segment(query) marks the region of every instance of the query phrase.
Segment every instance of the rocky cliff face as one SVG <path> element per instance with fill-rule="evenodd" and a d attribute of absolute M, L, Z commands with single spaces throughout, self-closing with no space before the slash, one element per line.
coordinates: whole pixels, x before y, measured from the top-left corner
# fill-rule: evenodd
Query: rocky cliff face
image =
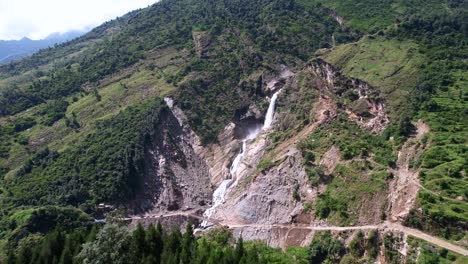
<path fill-rule="evenodd" d="M 209 168 L 205 161 L 196 151 L 197 146 L 194 142 L 194 134 L 185 126 L 181 123 L 169 108 L 166 108 L 161 111 L 156 133 L 148 140 L 148 144 L 145 153 L 145 177 L 141 187 L 142 191 L 133 202 L 134 213 L 140 213 L 145 212 L 147 213 L 180 210 L 202 207 L 210 203 L 211 197 L 210 179 Z M 171 101 L 166 101 L 169 106 Z"/>
<path fill-rule="evenodd" d="M 317 213 L 317 203 L 327 191 L 333 177 L 339 177 L 339 170 L 347 166 L 359 166 L 364 182 L 373 175 L 369 166 L 380 166 L 370 157 L 348 159 L 342 158 L 340 148 L 335 143 L 327 148 L 316 160 L 316 164 L 323 168 L 322 181 L 315 185 L 311 183 L 306 158 L 300 148 L 303 141 L 318 130 L 331 124 L 338 118 L 347 118 L 372 134 L 380 133 L 389 122 L 383 101 L 376 90 L 362 81 L 344 77 L 329 64 L 318 60 L 295 72 L 282 66 L 276 75 L 264 78 L 262 90 L 267 96 L 264 100 L 272 104 L 273 93 L 278 96 L 280 108 L 275 110 L 271 126 L 262 125 L 266 110 L 253 103 L 228 124 L 218 136 L 218 142 L 204 145 L 191 128 L 185 114 L 171 98 L 165 97 L 167 107 L 162 110 L 157 132 L 152 136 L 146 152 L 147 170 L 143 190 L 133 204 L 134 212 L 142 216 L 129 218 L 133 224 L 138 222 L 146 225 L 158 221 L 169 227 L 182 227 L 189 221 L 205 228 L 211 224 L 201 215 L 209 216 L 213 223 L 227 225 L 236 237 L 242 237 L 247 240 L 262 240 L 270 245 L 284 248 L 291 245 L 307 246 L 318 230 L 329 230 L 347 244 L 356 236 L 357 230 L 378 230 L 377 243 L 387 236 L 406 236 L 405 232 L 388 230 L 387 224 L 402 221 L 413 206 L 419 184 L 417 180 L 418 171 L 410 169 L 408 165 L 409 160 L 420 155 L 425 146 L 412 144 L 411 140 L 418 142 L 429 128 L 423 123 L 417 123 L 418 135 L 403 145 L 395 168 L 386 168 L 395 175 L 380 192 L 361 196 L 362 202 L 351 209 L 356 216 L 352 226 L 336 227 L 326 219 L 320 219 Z M 273 138 L 283 129 L 285 119 L 295 115 L 294 109 L 299 105 L 308 109 L 309 120 L 278 141 Z M 395 250 L 406 256 L 408 251 L 405 237 Z M 314 97 L 305 106 L 302 89 L 315 91 L 305 95 Z M 378 260 L 385 264 L 386 257 L 382 248 Z M 238 165 L 233 170 L 233 162 L 240 157 Z M 384 215 L 391 221 L 381 222 Z M 220 196 L 219 185 L 224 187 Z M 217 195 L 217 202 L 213 197 L 213 193 Z M 208 208 L 212 211 L 206 214 Z"/>
<path fill-rule="evenodd" d="M 276 246 L 284 246 L 289 244 L 300 245 L 308 242 L 313 235 L 313 231 L 302 232 L 292 231 L 274 226 L 280 224 L 310 224 L 319 222 L 310 206 L 326 188 L 325 182 L 314 187 L 310 184 L 303 157 L 297 146 L 304 139 L 318 128 L 332 121 L 339 115 L 344 115 L 371 133 L 380 133 L 388 123 L 384 101 L 380 99 L 377 91 L 362 81 L 344 77 L 331 65 L 319 59 L 310 63 L 300 71 L 295 73 L 286 67 L 280 66 L 277 75 L 263 77 L 263 92 L 268 95 L 265 101 L 270 101 L 273 93 L 277 93 L 280 103 L 286 106 L 284 110 L 275 112 L 272 127 L 260 128 L 266 112 L 255 105 L 250 105 L 218 135 L 218 142 L 202 146 L 197 135 L 192 131 L 183 112 L 171 98 L 164 99 L 170 109 L 165 120 L 161 121 L 161 140 L 154 143 L 148 151 L 148 158 L 153 166 L 147 171 L 149 175 L 143 208 L 154 213 L 166 210 L 181 210 L 191 208 L 206 208 L 212 205 L 211 194 L 225 179 L 231 179 L 223 195 L 223 201 L 212 210 L 211 218 L 226 221 L 233 225 L 252 224 L 262 225 L 262 228 L 246 227 L 234 227 L 234 235 L 241 235 L 246 239 L 263 239 Z M 284 140 L 276 144 L 271 137 L 288 115 L 289 109 L 301 103 L 298 74 L 302 79 L 308 78 L 309 82 L 303 89 L 314 90 L 315 101 L 310 108 L 313 122 L 301 127 Z M 319 164 L 324 167 L 324 175 L 332 175 L 337 165 L 349 162 L 340 160 L 340 150 L 333 145 L 321 158 Z M 376 204 L 360 217 L 359 224 L 379 223 L 383 199 L 374 199 Z M 231 166 L 240 152 L 242 157 L 233 174 Z M 255 136 L 247 137 L 255 130 Z M 305 203 L 309 206 L 306 210 Z"/>
<path fill-rule="evenodd" d="M 277 165 L 259 172 L 258 170 L 250 175 L 246 175 L 246 178 L 242 178 L 233 185 L 227 195 L 227 199 L 226 203 L 219 207 L 214 218 L 224 218 L 237 223 L 273 224 L 278 223 L 282 224 L 294 222 L 301 213 L 303 208 L 302 202 L 293 198 L 293 192 L 300 192 L 312 196 L 312 189 L 308 187 L 307 180 L 307 175 L 304 169 L 301 154 L 292 147 L 289 152 L 282 158 L 281 162 Z M 311 219 L 300 219 L 307 224 Z"/>

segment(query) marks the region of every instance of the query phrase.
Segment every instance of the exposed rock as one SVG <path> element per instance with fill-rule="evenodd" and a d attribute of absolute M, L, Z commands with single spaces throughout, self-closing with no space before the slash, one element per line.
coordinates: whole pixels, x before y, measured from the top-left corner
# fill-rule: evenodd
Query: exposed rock
<path fill-rule="evenodd" d="M 94 87 L 91 83 L 87 82 L 85 83 L 81 86 L 81 90 L 82 89 L 87 92 L 90 92 Z"/>
<path fill-rule="evenodd" d="M 319 163 L 320 165 L 324 166 L 326 175 L 330 175 L 338 164 L 340 160 L 340 152 L 338 147 L 336 146 L 332 146 L 323 156 Z"/>
<path fill-rule="evenodd" d="M 256 170 L 256 166 L 260 161 L 263 156 L 265 148 L 268 144 L 268 138 L 266 134 L 262 134 L 255 139 L 247 141 L 247 145 L 246 152 L 238 168 L 236 177 L 232 187 L 235 187 L 243 178 L 248 176 Z"/>
<path fill-rule="evenodd" d="M 300 141 L 304 139 L 314 131 L 321 125 L 325 123 L 329 122 L 335 118 L 337 114 L 337 107 L 333 100 L 328 96 L 324 95 L 320 95 L 319 100 L 314 107 L 315 111 L 315 122 L 305 127 L 300 131 L 293 136 L 284 141 L 280 144 L 276 146 L 272 152 L 275 153 L 275 160 L 277 160 L 279 155 L 280 157 L 291 150 L 290 146 L 296 146 Z"/>
<path fill-rule="evenodd" d="M 195 47 L 196 52 L 198 56 L 203 57 L 207 48 L 210 45 L 211 41 L 210 37 L 208 33 L 204 31 L 195 31 L 191 33 L 193 34 L 192 35 Z"/>
<path fill-rule="evenodd" d="M 137 194 L 137 198 L 132 203 L 132 208 L 134 208 L 134 213 L 150 212 L 154 211 L 161 212 L 198 207 L 205 204 L 209 203 L 211 199 L 209 168 L 203 159 L 195 151 L 192 137 L 180 123 L 169 108 L 164 108 L 160 113 L 159 122 L 157 126 L 157 130 L 147 144 L 145 152 L 145 176 L 142 183 L 141 192 Z"/>
<path fill-rule="evenodd" d="M 353 90 L 357 92 L 359 99 L 357 100 L 364 100 L 367 104 L 367 111 L 365 111 L 365 114 L 354 113 L 347 109 L 348 114 L 350 119 L 355 121 L 363 127 L 373 132 L 380 132 L 384 130 L 389 121 L 388 117 L 385 111 L 385 106 L 382 100 L 377 98 L 370 98 L 375 91 L 373 91 L 368 84 L 363 82 L 359 80 L 352 80 L 352 82 L 356 88 Z"/>
<path fill-rule="evenodd" d="M 348 113 L 349 119 L 354 121 L 364 128 L 375 133 L 379 133 L 385 129 L 389 122 L 384 103 L 379 97 L 378 91 L 369 86 L 368 84 L 360 80 L 345 77 L 337 70 L 333 66 L 322 60 L 318 59 L 310 63 L 310 64 L 304 69 L 317 77 L 315 80 L 315 84 L 319 89 L 330 92 L 341 97 L 346 93 L 354 93 L 358 96 L 354 101 L 361 100 L 361 109 L 363 104 L 366 109 L 362 109 L 358 112 L 353 112 L 348 106 L 344 105 L 344 110 Z"/>
<path fill-rule="evenodd" d="M 297 191 L 303 196 L 314 196 L 308 190 L 308 182 L 307 175 L 303 166 L 302 157 L 298 151 L 293 151 L 284 157 L 282 162 L 277 166 L 268 170 L 265 174 L 257 171 L 251 175 L 244 175 L 252 177 L 240 178 L 236 185 L 231 188 L 226 203 L 219 207 L 214 218 L 219 218 L 230 219 L 235 222 L 244 223 L 270 224 L 277 223 L 291 223 L 294 217 L 302 212 L 302 203 L 293 198 L 293 193 Z"/>
<path fill-rule="evenodd" d="M 338 107 L 335 101 L 334 95 L 340 95 L 347 90 L 353 90 L 357 96 L 369 109 L 367 110 L 371 115 L 370 120 L 365 120 L 359 114 L 356 121 L 365 127 L 379 116 L 377 110 L 385 114 L 382 108 L 384 104 L 372 104 L 376 94 L 367 84 L 357 80 L 346 79 L 328 63 L 316 62 L 305 69 L 315 76 L 315 84 L 322 92 L 313 108 L 315 113 L 315 122 L 305 127 L 295 135 L 278 146 L 279 152 L 275 151 L 269 166 L 261 171 L 257 170 L 257 165 L 264 159 L 265 151 L 271 144 L 268 136 L 270 129 L 261 132 L 259 136 L 246 141 L 246 148 L 235 175 L 230 175 L 229 169 L 232 162 L 242 147 L 241 139 L 245 138 L 246 131 L 259 125 L 262 113 L 254 104 L 239 112 L 236 123 L 229 123 L 218 136 L 218 143 L 202 146 L 199 139 L 189 126 L 184 114 L 170 99 L 166 100 L 183 131 L 196 156 L 201 157 L 209 169 L 207 174 L 214 189 L 222 181 L 233 176 L 233 180 L 225 195 L 225 202 L 219 205 L 211 217 L 215 219 L 228 219 L 235 223 L 273 224 L 309 223 L 315 219 L 312 213 L 303 213 L 303 205 L 301 200 L 311 202 L 315 200 L 319 192 L 324 186 L 312 188 L 309 183 L 300 152 L 294 147 L 300 140 L 310 134 L 320 125 L 330 121 L 336 117 Z M 311 232 L 295 233 L 276 228 L 261 230 L 249 228 L 240 231 L 246 239 L 266 238 L 272 245 L 300 244 L 311 237 Z M 266 83 L 266 91 L 271 93 L 285 87 L 287 83 L 292 81 L 294 73 L 286 67 L 282 67 L 279 75 L 271 78 Z M 340 161 L 339 148 L 333 145 L 321 159 L 320 164 L 324 166 L 326 175 L 330 175 Z M 164 197 L 169 201 L 178 200 L 180 195 L 177 188 L 168 184 L 168 190 Z M 160 156 L 158 161 L 164 165 L 166 161 Z M 176 209 L 178 205 L 167 204 L 166 206 Z M 374 126 L 369 124 L 368 129 L 372 130 Z M 176 173 L 181 174 L 177 169 L 173 169 Z"/>
<path fill-rule="evenodd" d="M 413 206 L 420 187 L 418 176 L 420 171 L 417 169 L 410 168 L 410 159 L 419 159 L 425 147 L 424 145 L 415 143 L 415 141 L 421 140 L 422 137 L 429 131 L 429 127 L 421 121 L 416 122 L 417 134 L 407 140 L 398 153 L 398 158 L 396 163 L 396 167 L 392 172 L 395 176 L 395 177 L 390 184 L 389 205 L 389 216 L 391 221 L 404 220 Z"/>
<path fill-rule="evenodd" d="M 225 179 L 231 178 L 229 171 L 229 168 L 234 158 L 240 150 L 242 144 L 240 140 L 234 138 L 234 132 L 235 124 L 233 123 L 228 124 L 224 129 L 218 137 L 218 143 L 209 144 L 200 149 L 200 154 L 204 159 L 210 168 L 211 182 L 213 186 L 218 186 L 221 181 Z"/>
<path fill-rule="evenodd" d="M 254 105 L 250 105 L 236 115 L 235 123 L 228 124 L 218 136 L 218 142 L 202 146 L 198 137 L 191 129 L 184 114 L 170 98 L 165 99 L 178 123 L 184 141 L 191 148 L 180 146 L 172 152 L 177 154 L 166 156 L 159 153 L 152 153 L 158 167 L 169 168 L 164 174 L 169 178 L 164 181 L 165 188 L 160 195 L 164 200 L 160 207 L 170 210 L 183 210 L 196 205 L 184 201 L 184 197 L 191 197 L 196 200 L 199 195 L 195 190 L 192 195 L 185 194 L 183 190 L 193 190 L 193 182 L 180 179 L 172 180 L 177 174 L 190 178 L 189 172 L 208 181 L 202 185 L 211 193 L 224 179 L 234 178 L 224 197 L 225 202 L 219 205 L 211 216 L 214 219 L 228 219 L 232 223 L 279 224 L 289 224 L 293 223 L 308 224 L 314 220 L 314 213 L 304 213 L 302 201 L 313 202 L 317 198 L 319 191 L 325 186 L 311 187 L 304 166 L 304 162 L 300 153 L 295 146 L 302 139 L 306 137 L 319 126 L 334 119 L 337 115 L 338 107 L 335 96 L 339 96 L 347 89 L 353 90 L 357 95 L 358 99 L 363 101 L 365 106 L 375 98 L 375 94 L 368 85 L 357 80 L 346 79 L 329 64 L 317 62 L 305 69 L 315 76 L 315 84 L 321 92 L 317 102 L 313 106 L 315 121 L 279 145 L 265 157 L 266 149 L 271 145 L 269 134 L 272 128 L 261 131 L 259 135 L 247 141 L 242 159 L 234 175 L 230 175 L 230 166 L 242 147 L 246 132 L 261 125 L 261 118 L 265 115 Z M 252 228 L 240 229 L 245 239 L 266 239 L 272 246 L 299 245 L 310 239 L 314 232 L 302 232 L 295 230 L 284 230 L 276 227 L 262 230 Z M 275 92 L 296 82 L 293 72 L 286 67 L 282 67 L 279 75 L 266 80 L 266 93 Z M 320 164 L 324 166 L 326 175 L 330 175 L 340 161 L 339 149 L 333 145 L 321 159 Z M 197 158 L 189 158 L 187 166 L 173 164 L 173 160 L 186 154 Z M 256 167 L 261 162 L 269 162 L 268 166 L 261 171 Z M 201 170 L 202 165 L 195 165 L 199 157 L 204 166 Z M 375 118 L 371 104 L 368 112 Z M 203 203 L 208 205 L 212 202 L 205 199 Z M 202 170 L 206 175 L 199 176 Z M 368 123 L 361 122 L 363 127 Z M 179 148 L 181 154 L 176 153 Z M 270 161 L 262 160 L 272 158 Z"/>
<path fill-rule="evenodd" d="M 336 11 L 331 9 L 328 9 L 329 11 L 330 16 L 334 18 L 337 23 L 342 27 L 343 27 L 347 26 L 345 25 L 345 21 L 342 17 L 338 15 Z"/>
<path fill-rule="evenodd" d="M 277 75 L 272 77 L 265 77 L 266 82 L 266 86 L 265 88 L 266 92 L 270 92 L 271 93 L 283 87 L 286 81 L 289 77 L 294 76 L 294 72 L 293 72 L 287 67 L 283 65 L 281 65 L 279 72 L 281 72 Z"/>
<path fill-rule="evenodd" d="M 252 104 L 247 107 L 236 112 L 236 120 L 240 120 L 239 121 L 248 119 L 261 120 L 263 119 L 263 114 L 261 110 L 259 109 L 257 105 L 253 104 Z"/>
<path fill-rule="evenodd" d="M 336 105 L 331 98 L 325 95 L 320 95 L 319 101 L 316 107 L 315 108 L 315 120 L 320 124 L 322 124 L 330 121 L 336 117 L 337 113 L 337 107 Z"/>
<path fill-rule="evenodd" d="M 240 140 L 234 139 L 234 132 L 235 124 L 233 123 L 228 124 L 223 130 L 218 137 L 218 142 L 203 146 L 199 138 L 189 126 L 185 115 L 181 109 L 175 105 L 171 98 L 165 98 L 166 101 L 181 125 L 185 130 L 185 134 L 189 135 L 189 140 L 197 155 L 203 158 L 203 159 L 209 168 L 209 176 L 212 186 L 217 186 L 221 181 L 230 177 L 229 168 L 233 158 L 237 153 L 240 147 Z"/>

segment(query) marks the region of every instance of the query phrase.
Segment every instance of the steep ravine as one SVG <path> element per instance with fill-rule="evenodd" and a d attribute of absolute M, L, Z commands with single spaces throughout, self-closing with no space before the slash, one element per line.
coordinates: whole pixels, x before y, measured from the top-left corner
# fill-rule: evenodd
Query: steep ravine
<path fill-rule="evenodd" d="M 258 117 L 258 109 L 250 105 L 248 113 L 235 123 L 228 124 L 218 137 L 218 142 L 206 145 L 202 145 L 200 140 L 190 127 L 187 119 L 183 112 L 171 98 L 164 98 L 173 116 L 177 121 L 174 126 L 178 128 L 180 141 L 177 145 L 183 153 L 191 157 L 186 167 L 175 178 L 183 184 L 164 184 L 169 188 L 160 197 L 161 203 L 157 203 L 153 210 L 148 212 L 148 216 L 164 215 L 164 208 L 176 211 L 174 216 L 167 216 L 180 225 L 194 214 L 200 215 L 201 230 L 228 220 L 235 236 L 241 236 L 247 240 L 261 239 L 274 246 L 303 245 L 309 243 L 315 231 L 304 232 L 299 229 L 282 228 L 277 225 L 293 226 L 296 224 L 302 226 L 327 226 L 327 222 L 316 219 L 313 212 L 305 212 L 303 201 L 312 202 L 325 190 L 326 184 L 315 187 L 310 185 L 302 154 L 297 148 L 297 144 L 320 127 L 332 121 L 339 115 L 345 115 L 364 129 L 372 133 L 378 133 L 384 129 L 389 122 L 385 109 L 385 105 L 373 88 L 361 81 L 344 77 L 329 64 L 318 60 L 307 65 L 300 73 L 312 76 L 314 87 L 320 92 L 314 107 L 315 122 L 309 124 L 279 144 L 274 145 L 269 136 L 277 124 L 279 115 L 275 111 L 275 101 L 281 99 L 292 85 L 297 85 L 297 74 L 284 67 L 280 73 L 264 81 L 263 88 L 268 97 L 269 107 L 264 112 L 265 118 L 245 121 L 253 116 Z M 333 145 L 321 158 L 320 163 L 325 169 L 326 175 L 332 175 L 337 165 L 349 162 L 340 159 L 340 150 Z M 356 101 L 362 100 L 365 107 L 362 113 L 355 113 L 350 106 L 339 101 L 342 94 L 349 90 L 356 94 Z M 376 201 L 375 210 L 368 214 L 376 217 L 360 219 L 356 226 L 381 225 L 380 213 L 382 201 Z M 405 193 L 391 187 L 396 200 L 406 199 Z M 198 189 L 201 182 L 193 183 L 197 179 L 183 172 L 193 171 L 203 180 L 202 188 Z M 160 166 L 166 166 L 165 159 L 152 153 Z M 169 208 L 167 203 L 161 201 L 179 201 L 178 206 Z M 169 162 L 170 173 L 182 167 Z M 184 199 L 204 196 L 196 203 Z M 269 162 L 268 166 L 259 169 L 260 162 Z M 296 192 L 301 199 L 294 198 Z M 160 173 L 157 178 L 165 178 Z M 184 189 L 192 194 L 183 193 Z M 188 178 L 184 180 L 177 177 Z"/>
<path fill-rule="evenodd" d="M 322 222 L 315 218 L 314 214 L 304 212 L 304 202 L 314 202 L 319 194 L 325 190 L 326 186 L 321 184 L 317 187 L 311 187 L 304 165 L 302 154 L 297 149 L 297 145 L 319 127 L 333 120 L 339 113 L 347 114 L 349 119 L 357 123 L 364 129 L 372 133 L 379 133 L 385 128 L 389 121 L 385 110 L 385 106 L 374 89 L 367 84 L 359 80 L 345 78 L 332 65 L 317 59 L 304 68 L 301 73 L 313 77 L 312 86 L 308 89 L 318 89 L 319 95 L 314 108 L 315 122 L 309 124 L 290 137 L 277 145 L 274 149 L 269 151 L 269 156 L 263 156 L 271 143 L 267 133 L 261 134 L 254 142 L 249 144 L 252 154 L 246 156 L 239 172 L 244 172 L 243 180 L 233 185 L 226 194 L 225 202 L 218 206 L 213 218 L 218 219 L 228 219 L 240 224 L 258 224 L 262 225 L 283 224 L 314 224 Z M 313 232 L 287 232 L 283 229 L 254 229 L 250 227 L 235 229 L 235 233 L 247 239 L 260 239 L 277 246 L 292 245 L 303 245 L 309 242 Z M 342 94 L 350 91 L 357 95 L 356 101 L 361 100 L 365 106 L 361 113 L 354 113 L 349 106 L 340 102 Z M 331 152 L 336 154 L 325 155 L 321 161 L 328 175 L 332 174 L 339 160 L 339 151 L 332 147 Z M 364 217 L 358 224 L 379 224 L 379 217 L 383 202 L 379 200 L 375 204 L 375 213 L 369 213 L 369 217 Z M 257 168 L 260 160 L 266 161 L 270 163 L 268 167 L 260 172 Z M 290 85 L 297 85 L 297 81 L 294 76 L 289 76 Z M 285 85 L 285 89 L 291 86 Z"/>
<path fill-rule="evenodd" d="M 276 87 L 270 90 L 271 99 L 264 123 L 250 122 L 254 126 L 242 125 L 243 137 L 235 136 L 240 124 L 230 123 L 218 137 L 218 142 L 204 147 L 191 129 L 183 112 L 170 98 L 164 98 L 171 113 L 162 121 L 167 123 L 164 131 L 176 131 L 175 140 L 167 137 L 161 142 L 163 150 L 175 155 L 157 159 L 153 147 L 149 152 L 160 167 L 176 173 L 171 178 L 156 171 L 157 179 L 164 184 L 162 188 L 168 188 L 162 195 L 154 194 L 150 209 L 145 215 L 138 215 L 123 219 L 147 224 L 159 221 L 169 228 L 182 227 L 189 221 L 202 225 L 195 232 L 203 232 L 210 226 L 223 226 L 230 229 L 235 237 L 242 237 L 247 240 L 261 240 L 272 246 L 285 247 L 293 245 L 307 246 L 318 231 L 328 230 L 336 237 L 348 244 L 361 229 L 367 237 L 370 230 L 376 230 L 379 243 L 383 245 L 384 238 L 391 236 L 399 241 L 392 248 L 397 251 L 401 260 L 414 257 L 414 250 L 420 250 L 410 245 L 407 239 L 411 236 L 464 255 L 468 253 L 465 249 L 401 224 L 408 210 L 412 208 L 419 184 L 417 180 L 418 171 L 410 169 L 408 163 L 411 158 L 417 158 L 425 147 L 419 143 L 429 127 L 420 121 L 416 124 L 417 134 L 409 139 L 401 148 L 396 168 L 392 171 L 395 176 L 388 186 L 388 196 L 384 193 L 376 200 L 364 206 L 367 211 L 360 216 L 358 222 L 349 226 L 337 226 L 315 217 L 314 210 L 305 211 L 305 202 L 315 201 L 327 188 L 326 183 L 315 187 L 311 185 L 307 175 L 302 154 L 296 145 L 321 126 L 326 126 L 338 116 L 344 114 L 371 133 L 378 133 L 389 121 L 383 108 L 374 117 L 381 117 L 379 121 L 370 126 L 353 119 L 336 100 L 341 88 L 333 85 L 343 81 L 338 73 L 325 65 L 316 64 L 319 68 L 314 68 L 315 83 L 321 92 L 314 108 L 315 122 L 306 126 L 288 139 L 274 147 L 269 136 L 278 125 L 280 115 L 274 111 L 275 107 L 271 102 L 275 93 L 280 100 L 290 86 L 285 84 L 295 83 L 297 73 L 265 83 L 265 87 Z M 333 144 L 320 158 L 319 164 L 324 167 L 325 175 L 332 176 L 337 166 L 362 159 L 346 160 L 340 159 L 340 149 Z M 383 103 L 375 94 L 369 99 L 364 96 L 373 93 L 372 88 L 355 81 L 347 84 L 359 94 L 360 99 L 373 100 L 384 107 Z M 376 263 L 387 263 L 386 249 L 382 245 Z M 386 198 L 388 198 L 387 221 L 380 218 Z M 185 166 L 177 153 L 188 155 L 189 159 Z M 258 165 L 268 159 L 269 166 Z M 190 171 L 195 174 L 197 178 L 191 177 Z M 375 163 L 371 157 L 368 162 Z M 173 179 L 168 185 L 168 178 Z"/>
<path fill-rule="evenodd" d="M 230 123 L 219 136 L 217 143 L 202 146 L 198 137 L 190 128 L 184 114 L 176 104 L 169 98 L 165 98 L 166 103 L 172 111 L 184 133 L 184 138 L 191 146 L 195 155 L 201 157 L 208 167 L 208 173 L 213 191 L 213 197 L 211 201 L 211 207 L 205 211 L 204 216 L 217 218 L 221 215 L 226 215 L 225 211 L 239 212 L 240 220 L 259 221 L 264 218 L 270 218 L 269 223 L 276 223 L 284 212 L 298 210 L 295 203 L 289 204 L 290 194 L 298 183 L 295 181 L 288 183 L 280 204 L 287 204 L 284 206 L 280 206 L 273 211 L 274 204 L 268 211 L 261 213 L 254 219 L 250 216 L 243 214 L 241 210 L 250 210 L 249 207 L 264 207 L 261 201 L 255 198 L 261 193 L 272 194 L 274 189 L 281 185 L 282 178 L 291 178 L 283 173 L 273 181 L 266 180 L 261 188 L 270 190 L 260 190 L 251 197 L 245 200 L 236 198 L 239 192 L 244 193 L 250 191 L 246 187 L 246 177 L 251 175 L 255 170 L 262 157 L 266 147 L 270 144 L 268 134 L 274 121 L 275 102 L 285 83 L 293 74 L 289 69 L 283 68 L 279 74 L 266 82 L 265 91 L 270 94 L 268 108 L 263 119 L 263 123 L 255 122 L 242 126 L 242 138 L 236 137 L 236 124 Z M 299 185 L 306 186 L 306 176 L 303 170 L 303 182 Z M 290 216 L 278 222 L 287 223 L 291 221 Z M 283 171 L 293 171 L 284 167 Z M 269 198 L 274 202 L 277 198 Z M 207 226 L 208 222 L 201 225 Z M 300 154 L 294 154 L 300 158 Z M 294 162 L 289 161 L 292 165 Z"/>
<path fill-rule="evenodd" d="M 262 151 L 265 144 L 263 144 L 258 148 L 259 146 L 256 140 L 258 136 L 267 132 L 270 128 L 274 117 L 275 105 L 278 95 L 282 91 L 278 89 L 272 96 L 266 113 L 264 122 L 262 127 L 256 126 L 249 128 L 246 134 L 246 137 L 242 139 L 242 146 L 240 152 L 234 159 L 230 167 L 230 174 L 231 178 L 223 181 L 215 191 L 213 197 L 213 206 L 203 213 L 207 217 L 216 216 L 217 211 L 216 208 L 224 204 L 226 194 L 231 190 L 230 186 L 235 187 L 242 181 L 243 172 L 246 170 L 240 171 L 240 169 L 247 164 L 251 166 L 258 162 L 250 160 L 244 162 L 245 158 L 251 157 L 250 150 L 251 152 L 250 143 L 254 143 L 253 146 L 257 148 L 251 149 L 258 154 L 258 151 Z M 206 227 L 208 223 L 202 223 L 202 227 Z"/>

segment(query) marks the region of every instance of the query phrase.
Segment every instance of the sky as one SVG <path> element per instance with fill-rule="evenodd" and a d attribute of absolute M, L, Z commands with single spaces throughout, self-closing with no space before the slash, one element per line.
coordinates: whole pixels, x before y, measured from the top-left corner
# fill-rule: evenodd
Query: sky
<path fill-rule="evenodd" d="M 113 19 L 135 9 L 147 7 L 157 1 L 155 0 L 0 0 L 0 39 L 4 40 L 19 39 L 23 37 L 27 37 L 33 39 L 42 39 L 53 33 L 62 33 L 73 30 L 86 30 L 99 25 L 106 21 Z"/>

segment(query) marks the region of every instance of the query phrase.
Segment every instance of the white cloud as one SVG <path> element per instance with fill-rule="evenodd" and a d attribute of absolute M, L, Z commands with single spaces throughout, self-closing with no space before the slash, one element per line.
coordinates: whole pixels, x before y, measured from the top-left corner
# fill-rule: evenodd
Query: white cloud
<path fill-rule="evenodd" d="M 40 39 L 45 37 L 52 33 L 59 32 L 64 32 L 72 30 L 80 30 L 97 25 L 133 10 L 146 7 L 157 1 L 155 0 L 0 0 L 0 39 L 18 39 L 26 36 L 33 39 Z"/>

